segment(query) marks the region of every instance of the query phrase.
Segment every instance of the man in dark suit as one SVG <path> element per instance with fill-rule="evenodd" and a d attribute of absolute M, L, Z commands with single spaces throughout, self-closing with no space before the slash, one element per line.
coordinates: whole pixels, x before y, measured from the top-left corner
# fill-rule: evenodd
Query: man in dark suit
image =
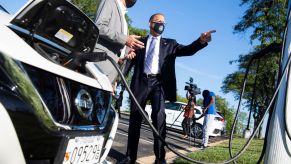
<path fill-rule="evenodd" d="M 215 31 L 203 32 L 200 37 L 192 43 L 186 46 L 179 44 L 173 39 L 162 38 L 161 35 L 164 29 L 165 19 L 162 13 L 152 15 L 149 21 L 150 35 L 142 40 L 146 48 L 142 49 L 136 51 L 136 56 L 127 66 L 126 70 L 130 70 L 130 68 L 134 66 L 134 73 L 131 82 L 131 88 L 136 98 L 144 110 L 147 100 L 150 100 L 152 107 L 152 112 L 151 116 L 154 127 L 158 130 L 159 134 L 165 139 L 166 133 L 166 126 L 165 103 L 164 105 L 165 100 L 176 101 L 176 88 L 175 65 L 175 58 L 181 56 L 191 56 L 201 49 L 204 48 L 211 39 L 211 33 Z M 127 154 L 127 163 L 135 163 L 137 157 L 137 153 L 142 117 L 133 101 L 132 100 L 131 106 L 128 135 Z M 154 136 L 154 151 L 156 158 L 155 163 L 166 163 L 165 158 L 165 153 L 164 144 L 159 140 L 157 136 Z"/>

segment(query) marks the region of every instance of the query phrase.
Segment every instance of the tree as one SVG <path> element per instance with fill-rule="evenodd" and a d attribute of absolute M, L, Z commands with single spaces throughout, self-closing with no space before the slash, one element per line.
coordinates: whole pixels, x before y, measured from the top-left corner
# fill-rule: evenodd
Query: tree
<path fill-rule="evenodd" d="M 222 116 L 223 115 L 226 122 L 226 131 L 228 134 L 231 130 L 232 123 L 233 121 L 233 116 L 234 118 L 233 113 L 234 109 L 229 107 L 229 103 L 225 100 L 227 99 L 220 97 L 222 96 L 217 95 L 216 98 L 216 105 L 217 111 L 221 112 Z"/>
<path fill-rule="evenodd" d="M 96 11 L 97 10 L 100 3 L 100 0 L 72 0 L 71 2 L 76 5 L 79 9 L 85 13 L 90 19 L 94 21 L 95 17 Z"/>
<path fill-rule="evenodd" d="M 238 63 L 239 69 L 233 73 L 229 74 L 223 81 L 222 92 L 227 93 L 232 92 L 237 100 L 240 94 L 243 77 L 253 53 L 267 46 L 272 43 L 282 43 L 285 24 L 285 20 L 288 2 L 284 0 L 279 0 L 275 1 L 271 0 L 242 0 L 240 5 L 248 5 L 249 8 L 246 11 L 238 24 L 234 26 L 234 33 L 244 33 L 249 30 L 253 30 L 249 40 L 252 45 L 255 40 L 258 44 L 253 46 L 253 51 L 244 55 L 240 55 L 238 60 L 232 61 L 229 63 Z M 255 60 L 251 66 L 250 64 L 250 69 L 244 97 L 243 96 L 244 101 L 243 105 L 249 108 L 252 108 L 252 112 L 254 112 L 254 127 L 256 128 L 273 94 L 276 83 L 276 79 L 278 76 L 278 71 L 279 53 L 271 53 L 268 58 L 263 58 L 259 60 Z M 251 101 L 254 96 L 255 100 Z M 253 91 L 254 85 L 256 89 Z"/>
<path fill-rule="evenodd" d="M 129 32 L 130 36 L 132 34 L 137 35 L 143 37 L 145 37 L 149 32 L 148 30 L 144 29 L 136 28 L 132 26 L 132 22 L 134 22 L 127 16 L 129 15 L 126 15 L 126 18 L 128 25 Z"/>
<path fill-rule="evenodd" d="M 188 101 L 186 97 L 182 96 L 177 94 L 177 101 L 181 102 L 188 103 Z"/>
<path fill-rule="evenodd" d="M 201 98 L 197 100 L 196 105 L 201 106 L 203 106 L 203 98 L 202 100 Z"/>

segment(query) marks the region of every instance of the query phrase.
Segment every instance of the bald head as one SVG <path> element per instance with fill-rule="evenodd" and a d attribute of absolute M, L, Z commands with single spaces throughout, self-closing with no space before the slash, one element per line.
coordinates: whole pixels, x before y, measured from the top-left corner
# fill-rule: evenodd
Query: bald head
<path fill-rule="evenodd" d="M 160 13 L 155 13 L 157 14 L 153 14 L 150 18 L 149 21 L 150 23 L 153 19 L 154 20 L 155 17 L 163 17 L 164 20 L 164 15 Z"/>

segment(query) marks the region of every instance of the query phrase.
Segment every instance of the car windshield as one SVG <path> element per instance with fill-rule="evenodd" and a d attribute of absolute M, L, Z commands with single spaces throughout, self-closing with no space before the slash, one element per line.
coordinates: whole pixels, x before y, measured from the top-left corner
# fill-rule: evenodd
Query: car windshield
<path fill-rule="evenodd" d="M 175 110 L 177 110 L 177 112 L 180 108 L 180 104 L 174 103 L 172 103 L 168 102 L 170 103 L 165 103 L 165 105 L 166 109 Z"/>
<path fill-rule="evenodd" d="M 75 5 L 83 12 L 93 21 L 95 21 L 96 13 L 97 10 L 101 0 L 72 0 L 71 3 L 73 3 Z"/>

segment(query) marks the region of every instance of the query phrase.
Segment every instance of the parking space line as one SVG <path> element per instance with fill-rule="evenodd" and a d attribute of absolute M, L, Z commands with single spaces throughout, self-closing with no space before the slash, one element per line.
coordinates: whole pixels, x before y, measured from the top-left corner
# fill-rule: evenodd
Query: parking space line
<path fill-rule="evenodd" d="M 148 143 L 152 144 L 154 143 L 145 139 L 141 138 L 139 139 L 141 140 Z M 128 135 L 124 133 L 116 132 L 117 134 L 122 135 L 127 137 Z"/>

